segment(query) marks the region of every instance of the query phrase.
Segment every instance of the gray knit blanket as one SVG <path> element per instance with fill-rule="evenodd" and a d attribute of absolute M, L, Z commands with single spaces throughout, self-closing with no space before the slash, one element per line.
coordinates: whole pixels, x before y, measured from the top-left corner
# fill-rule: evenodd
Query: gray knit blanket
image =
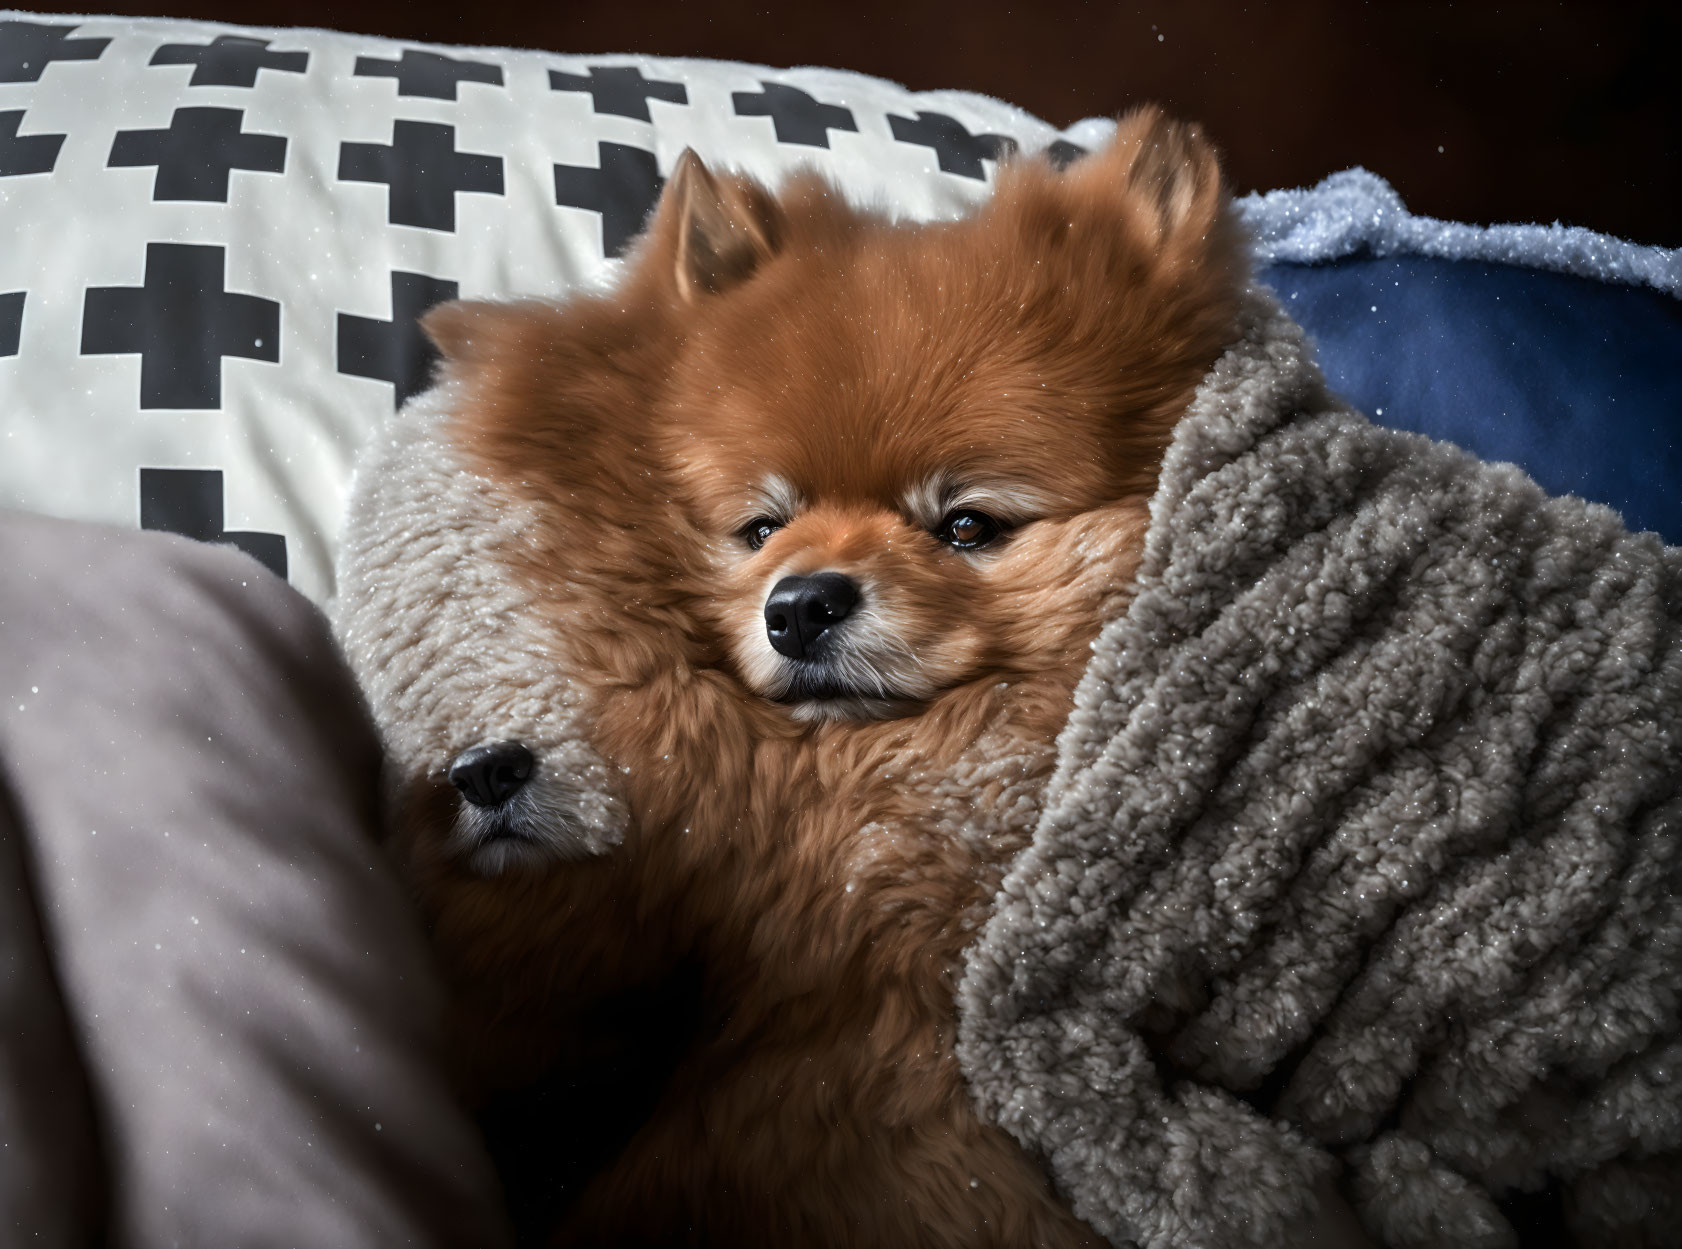
<path fill-rule="evenodd" d="M 1315 1178 L 1338 1166 L 1369 1233 L 1389 1247 L 1517 1244 L 1497 1197 L 1563 1183 L 1572 1230 L 1583 1244 L 1682 1243 L 1682 862 L 1682 550 L 1628 531 L 1608 508 L 1545 494 L 1517 469 L 1371 424 L 1329 394 L 1296 326 L 1269 300 L 1258 299 L 1245 335 L 1208 377 L 1167 453 L 1135 601 L 1095 642 L 1032 845 L 1012 867 L 960 982 L 960 1057 L 983 1111 L 1041 1157 L 1073 1209 L 1113 1242 L 1159 1249 L 1279 1244 Z"/>

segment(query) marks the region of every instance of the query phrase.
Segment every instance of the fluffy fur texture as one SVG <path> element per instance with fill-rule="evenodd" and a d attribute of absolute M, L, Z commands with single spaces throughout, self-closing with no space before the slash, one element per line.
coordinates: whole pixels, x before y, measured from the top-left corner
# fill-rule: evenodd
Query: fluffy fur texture
<path fill-rule="evenodd" d="M 1294 1193 L 1340 1158 L 1367 1229 L 1389 1247 L 1512 1246 L 1517 1237 L 1491 1198 L 1564 1181 L 1568 1221 L 1580 1244 L 1621 1249 L 1682 1243 L 1682 1020 L 1682 550 L 1626 531 L 1612 511 L 1574 499 L 1550 499 L 1511 465 L 1482 465 L 1452 447 L 1373 426 L 1329 396 L 1294 324 L 1264 299 L 1177 429 L 1162 471 L 1135 600 L 1096 642 L 1030 848 L 1014 865 L 963 977 L 960 1054 L 985 1114 L 1046 1159 L 1075 1210 L 1108 1236 L 1156 1248 L 1281 1244 Z"/>
<path fill-rule="evenodd" d="M 404 414 L 359 468 L 337 614 L 393 748 L 400 849 L 459 993 L 462 1041 L 480 1081 L 510 1080 L 558 1056 L 569 1016 L 686 963 L 701 968 L 708 1024 L 652 1119 L 572 1214 L 563 1243 L 756 1245 L 1089 1245 L 1099 1241 L 1051 1191 L 1042 1164 L 974 1110 L 954 1053 L 956 969 L 1010 860 L 1027 845 L 1074 689 L 1100 625 L 1126 607 L 1162 448 L 1201 378 L 1234 334 L 1246 270 L 1211 150 L 1193 132 L 1148 111 L 1123 120 L 1114 146 L 1061 175 L 1039 161 L 1006 168 L 994 199 L 963 222 L 899 226 L 857 211 L 815 177 L 770 192 L 683 161 L 617 291 L 564 304 L 454 305 L 428 318 L 446 360 L 440 390 Z M 865 594 L 822 689 L 801 688 L 765 639 L 765 595 L 785 575 L 845 571 Z M 539 813 L 466 826 L 441 771 L 463 747 L 511 737 L 540 754 Z M 952 549 L 930 532 L 952 507 L 976 507 L 1008 523 L 1004 538 L 975 552 Z M 775 523 L 759 551 L 740 532 L 758 517 Z M 609 766 L 571 752 L 576 728 Z M 406 467 L 410 448 L 432 456 L 422 473 Z"/>

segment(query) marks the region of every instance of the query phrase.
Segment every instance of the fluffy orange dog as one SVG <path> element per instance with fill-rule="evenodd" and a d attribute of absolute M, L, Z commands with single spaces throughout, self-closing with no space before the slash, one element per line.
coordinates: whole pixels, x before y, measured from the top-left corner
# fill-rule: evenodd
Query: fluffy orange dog
<path fill-rule="evenodd" d="M 1008 165 L 990 202 L 961 222 L 901 226 L 857 210 L 815 176 L 773 194 L 748 179 L 713 175 L 686 153 L 618 289 L 564 304 L 450 305 L 426 322 L 464 399 L 455 437 L 484 471 L 533 503 L 545 520 L 518 575 L 537 585 L 586 689 L 596 749 L 622 770 L 633 825 L 620 848 L 587 863 L 545 863 L 530 829 L 497 813 L 532 764 L 515 742 L 476 747 L 442 781 L 409 805 L 404 844 L 461 997 L 465 1034 L 485 1079 L 554 1059 L 567 1018 L 688 961 L 702 970 L 707 1024 L 646 1126 L 571 1212 L 562 1243 L 853 1246 L 1095 1245 L 1098 1238 L 1056 1199 L 1036 1162 L 972 1111 L 953 1051 L 953 971 L 1009 860 L 1025 844 L 1091 639 L 1127 602 L 1162 449 L 1200 379 L 1232 336 L 1246 265 L 1212 152 L 1195 131 L 1143 110 L 1124 119 L 1112 146 L 1062 173 L 1035 159 Z"/>

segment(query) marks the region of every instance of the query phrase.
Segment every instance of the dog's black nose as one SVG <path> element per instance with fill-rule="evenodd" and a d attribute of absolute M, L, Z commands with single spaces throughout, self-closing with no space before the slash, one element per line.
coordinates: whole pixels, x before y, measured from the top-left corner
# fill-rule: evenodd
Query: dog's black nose
<path fill-rule="evenodd" d="M 528 749 L 518 742 L 504 741 L 478 745 L 461 752 L 452 760 L 447 773 L 449 782 L 457 788 L 468 802 L 483 808 L 495 807 L 504 803 L 523 786 L 532 773 L 534 760 Z"/>
<path fill-rule="evenodd" d="M 788 576 L 778 582 L 767 599 L 764 611 L 767 634 L 772 645 L 780 654 L 795 659 L 806 659 L 817 641 L 828 629 L 851 613 L 860 601 L 859 589 L 851 579 L 839 573 L 825 572 L 810 576 Z"/>

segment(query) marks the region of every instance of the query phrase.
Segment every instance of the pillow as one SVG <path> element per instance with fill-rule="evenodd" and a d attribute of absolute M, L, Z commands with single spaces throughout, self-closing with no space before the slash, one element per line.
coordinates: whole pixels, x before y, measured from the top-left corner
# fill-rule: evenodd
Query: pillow
<path fill-rule="evenodd" d="M 170 537 L 0 512 L 0 865 L 0 1149 L 0 1223 L 10 1244 L 99 1244 L 130 1246 L 497 1246 L 507 1242 L 495 1177 L 471 1124 L 452 1099 L 441 1058 L 441 993 L 420 926 L 377 846 L 379 744 L 320 611 L 243 556 Z"/>
<path fill-rule="evenodd" d="M 48 17 L 0 11 L 0 191 L 10 244 L 0 251 L 0 504 L 58 515 L 158 528 L 242 546 L 318 601 L 327 596 L 351 456 L 376 419 L 426 383 L 431 354 L 414 322 L 428 306 L 448 298 L 560 293 L 606 279 L 683 148 L 774 182 L 797 167 L 813 166 L 847 186 L 850 195 L 912 218 L 952 217 L 985 193 L 999 156 L 1018 147 L 1071 156 L 1107 136 L 1108 122 L 1088 122 L 1061 133 L 1014 107 L 963 92 L 913 93 L 881 80 L 827 69 L 775 70 L 722 62 L 433 47 L 313 30 L 259 30 L 189 21 Z"/>
<path fill-rule="evenodd" d="M 1108 139 L 1112 123 L 1092 118 L 1061 132 L 1010 105 L 967 92 L 913 92 L 861 74 L 693 60 L 423 46 L 365 36 L 152 19 L 47 17 L 0 11 L 0 198 L 12 246 L 0 251 L 0 506 L 165 530 L 242 547 L 318 601 L 328 597 L 351 456 L 376 419 L 425 385 L 433 356 L 415 321 L 431 304 L 454 297 L 555 296 L 608 280 L 682 148 L 773 182 L 803 165 L 829 174 L 854 198 L 915 220 L 956 216 L 986 192 L 1000 156 L 1017 148 L 1068 161 Z M 1677 410 L 1674 381 L 1682 254 L 1561 227 L 1473 228 L 1410 216 L 1384 181 L 1356 169 L 1307 191 L 1251 196 L 1239 205 L 1257 234 L 1262 273 L 1317 338 L 1327 375 L 1376 419 L 1455 440 L 1486 456 L 1514 459 L 1552 490 L 1572 490 L 1625 509 L 1628 521 L 1682 542 L 1677 449 L 1663 432 Z M 1496 427 L 1465 425 L 1492 400 L 1507 417 Z"/>
<path fill-rule="evenodd" d="M 1668 543 L 1682 543 L 1682 442 L 1673 437 L 1682 409 L 1682 250 L 1635 246 L 1571 227 L 1505 226 L 1483 228 L 1411 216 L 1387 183 L 1362 169 L 1335 175 L 1313 190 L 1253 196 L 1242 202 L 1261 259 L 1272 262 L 1261 274 L 1280 294 L 1291 314 L 1316 337 L 1320 362 L 1333 386 L 1378 422 L 1458 443 L 1487 459 L 1515 461 L 1550 492 L 1574 494 L 1618 508 L 1631 529 L 1658 531 Z"/>

